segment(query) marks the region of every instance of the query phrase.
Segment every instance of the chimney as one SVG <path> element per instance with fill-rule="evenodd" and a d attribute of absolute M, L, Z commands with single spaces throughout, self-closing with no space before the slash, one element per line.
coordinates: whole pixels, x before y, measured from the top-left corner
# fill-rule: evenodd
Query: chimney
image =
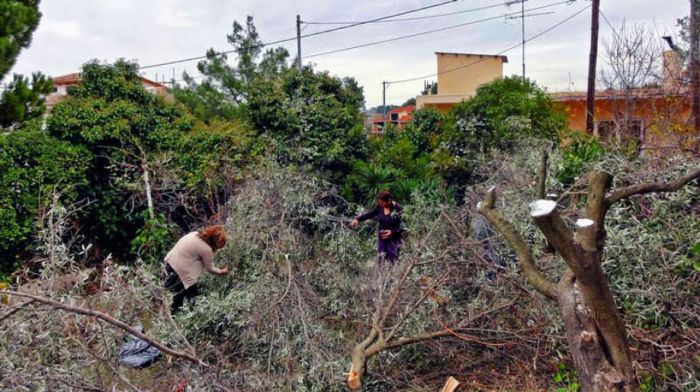
<path fill-rule="evenodd" d="M 672 38 L 669 36 L 662 37 L 668 44 L 671 49 L 663 52 L 663 88 L 665 92 L 670 93 L 678 92 L 682 85 L 682 79 L 683 75 L 682 66 L 682 62 L 680 56 L 679 49 L 673 42 Z"/>

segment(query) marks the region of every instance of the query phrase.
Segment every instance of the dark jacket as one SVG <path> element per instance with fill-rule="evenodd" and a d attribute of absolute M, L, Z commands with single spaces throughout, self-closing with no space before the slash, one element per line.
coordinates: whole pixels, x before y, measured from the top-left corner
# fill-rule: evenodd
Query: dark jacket
<path fill-rule="evenodd" d="M 373 209 L 365 212 L 356 218 L 360 222 L 371 219 L 375 219 L 378 223 L 378 233 L 384 230 L 391 230 L 392 234 L 391 239 L 400 240 L 403 234 L 402 213 L 402 208 L 399 204 L 394 202 L 389 215 L 385 215 L 383 207 L 378 205 Z"/>

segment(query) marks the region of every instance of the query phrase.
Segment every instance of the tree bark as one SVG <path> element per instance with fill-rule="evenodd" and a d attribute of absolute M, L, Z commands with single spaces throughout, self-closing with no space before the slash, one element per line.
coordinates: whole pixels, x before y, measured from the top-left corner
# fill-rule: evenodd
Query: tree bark
<path fill-rule="evenodd" d="M 569 269 L 559 283 L 559 306 L 564 322 L 566 334 L 575 368 L 583 391 L 622 391 L 623 377 L 617 369 L 610 364 L 602 338 L 591 315 L 592 311 L 591 307 L 585 300 L 580 290 L 577 286 L 576 278 L 573 272 Z"/>
<path fill-rule="evenodd" d="M 545 199 L 546 195 L 546 185 L 548 169 L 548 162 L 549 154 L 553 145 L 552 141 L 548 141 L 546 146 L 543 147 L 541 159 L 540 164 L 538 184 L 538 199 Z"/>

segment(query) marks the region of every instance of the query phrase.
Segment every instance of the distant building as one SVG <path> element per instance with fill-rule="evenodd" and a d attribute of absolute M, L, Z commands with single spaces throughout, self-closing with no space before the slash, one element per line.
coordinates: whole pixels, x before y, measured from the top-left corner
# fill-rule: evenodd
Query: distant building
<path fill-rule="evenodd" d="M 393 109 L 387 112 L 386 115 L 382 114 L 378 114 L 371 118 L 371 128 L 370 132 L 373 134 L 380 134 L 386 124 L 392 124 L 400 128 L 402 128 L 413 119 L 413 112 L 415 111 L 416 107 L 412 105 L 405 106 Z"/>
<path fill-rule="evenodd" d="M 418 109 L 426 107 L 433 107 L 445 113 L 454 105 L 474 96 L 478 87 L 484 84 L 503 77 L 503 64 L 508 62 L 507 56 L 498 55 L 436 52 L 437 66 L 437 87 L 432 83 L 427 85 L 423 95 L 416 96 L 416 105 Z"/>
<path fill-rule="evenodd" d="M 608 143 L 622 143 L 635 142 L 638 152 L 649 152 L 653 155 L 668 155 L 676 151 L 697 149 L 700 142 L 698 133 L 692 130 L 691 117 L 691 99 L 686 74 L 681 68 L 677 52 L 670 50 L 663 53 L 663 82 L 657 87 L 597 90 L 595 96 L 594 130 L 593 135 Z M 552 93 L 552 98 L 562 106 L 567 115 L 569 129 L 586 132 L 587 95 L 586 91 Z"/>
<path fill-rule="evenodd" d="M 47 112 L 67 96 L 67 91 L 68 87 L 74 86 L 80 83 L 81 77 L 80 73 L 72 73 L 52 78 L 54 88 L 53 92 L 46 97 L 46 102 Z M 170 97 L 170 93 L 165 85 L 153 81 L 143 77 L 140 77 L 143 85 L 146 90 L 156 95 L 167 97 Z"/>

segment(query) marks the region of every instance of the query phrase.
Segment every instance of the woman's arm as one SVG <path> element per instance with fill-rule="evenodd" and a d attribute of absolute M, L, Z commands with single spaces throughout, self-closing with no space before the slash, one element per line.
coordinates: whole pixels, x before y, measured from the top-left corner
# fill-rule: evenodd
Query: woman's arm
<path fill-rule="evenodd" d="M 355 218 L 357 221 L 362 222 L 366 220 L 374 218 L 378 215 L 379 211 L 379 206 L 375 206 L 375 208 L 371 210 L 367 211 L 360 215 Z"/>
<path fill-rule="evenodd" d="M 227 267 L 221 268 L 216 267 L 213 262 L 213 251 L 208 251 L 210 252 L 205 252 L 200 256 L 203 264 L 206 270 L 213 274 L 218 275 L 226 275 L 229 271 Z"/>

